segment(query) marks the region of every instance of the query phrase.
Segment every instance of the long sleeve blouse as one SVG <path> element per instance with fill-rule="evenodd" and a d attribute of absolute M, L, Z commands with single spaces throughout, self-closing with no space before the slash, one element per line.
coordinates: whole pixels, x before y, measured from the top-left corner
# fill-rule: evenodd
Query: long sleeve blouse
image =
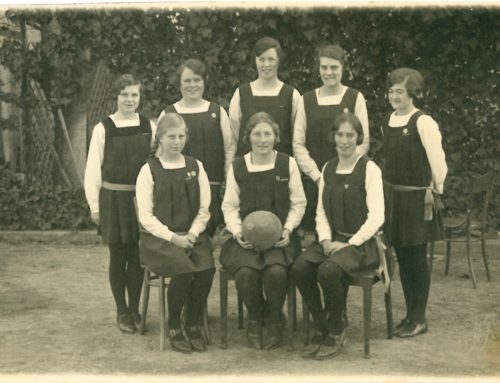
<path fill-rule="evenodd" d="M 288 185 L 290 202 L 290 209 L 284 225 L 291 233 L 300 223 L 304 214 L 307 201 L 304 193 L 300 176 L 300 172 L 294 159 L 290 156 L 289 167 L 289 172 L 290 176 Z M 227 229 L 234 235 L 241 233 L 242 227 L 242 221 L 240 215 L 240 191 L 239 186 L 234 177 L 233 167 L 231 166 L 228 172 L 226 183 L 226 189 L 222 205 L 222 209 Z M 267 165 L 253 165 L 251 159 L 251 153 L 247 153 L 244 157 L 245 162 L 249 172 L 258 172 L 273 169 L 275 165 L 274 163 Z"/>
<path fill-rule="evenodd" d="M 294 155 L 301 170 L 315 182 L 320 178 L 321 172 L 315 162 L 310 155 L 306 145 L 307 120 L 303 97 L 302 95 L 298 103 L 294 127 L 293 146 Z M 369 149 L 369 122 L 365 98 L 359 91 L 356 100 L 354 113 L 359 119 L 362 125 L 364 138 L 362 143 L 356 149 L 357 153 L 361 155 L 367 154 Z M 324 97 L 319 97 L 319 88 L 315 90 L 319 105 L 339 105 L 344 95 L 348 88 L 343 86 L 341 94 Z"/>
<path fill-rule="evenodd" d="M 103 123 L 98 123 L 93 130 L 89 148 L 84 179 L 84 188 L 87 201 L 92 213 L 99 213 L 99 195 L 102 184 L 102 173 L 101 171 L 104 157 L 105 137 L 105 129 Z M 137 113 L 132 119 L 122 120 L 117 120 L 114 115 L 109 115 L 116 127 L 120 128 L 140 125 L 139 115 Z M 152 133 L 152 143 L 156 132 L 156 125 L 151 121 L 150 121 Z"/>
<path fill-rule="evenodd" d="M 437 123 L 430 115 L 421 115 L 416 122 L 418 132 L 427 156 L 431 170 L 432 176 L 432 187 L 435 192 L 439 194 L 443 194 L 444 183 L 448 170 L 444 151 L 442 147 L 442 137 Z M 406 126 L 412 115 L 418 111 L 415 107 L 409 114 L 403 115 L 396 115 L 394 111 L 389 118 L 389 127 L 397 127 Z"/>
<path fill-rule="evenodd" d="M 368 161 L 367 164 L 365 180 L 366 200 L 368 211 L 367 219 L 359 229 L 348 241 L 352 245 L 359 246 L 376 234 L 384 222 L 384 200 L 382 176 L 380 168 L 372 161 Z M 319 193 L 316 217 L 316 228 L 318 235 L 319 242 L 326 240 L 332 240 L 331 232 L 331 228 L 326 215 L 323 204 L 324 176 L 325 165 L 322 171 L 322 175 L 320 179 L 319 188 Z M 338 174 L 351 174 L 357 162 L 356 162 L 351 169 L 337 171 Z"/>
<path fill-rule="evenodd" d="M 141 169 L 137 179 L 136 190 L 136 194 L 138 210 L 138 217 L 141 224 L 148 232 L 157 237 L 170 241 L 174 233 L 155 216 L 153 211 L 154 205 L 154 182 L 149 164 L 146 163 Z M 198 180 L 200 191 L 200 208 L 190 227 L 189 232 L 197 236 L 205 230 L 210 217 L 209 208 L 211 200 L 211 195 L 208 177 L 201 162 L 197 160 L 199 171 Z M 168 162 L 159 158 L 161 164 L 164 169 L 178 169 L 186 166 L 184 158 L 182 162 Z"/>

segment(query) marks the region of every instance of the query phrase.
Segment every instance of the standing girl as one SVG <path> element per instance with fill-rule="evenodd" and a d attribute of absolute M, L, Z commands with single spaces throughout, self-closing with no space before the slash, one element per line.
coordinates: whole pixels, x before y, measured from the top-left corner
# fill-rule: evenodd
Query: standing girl
<path fill-rule="evenodd" d="M 369 144 L 369 131 L 367 110 L 365 100 L 362 94 L 356 90 L 343 85 L 342 80 L 345 64 L 345 51 L 338 45 L 327 45 L 318 50 L 316 61 L 322 83 L 321 87 L 305 93 L 299 101 L 294 129 L 293 150 L 299 166 L 304 176 L 303 181 L 308 203 L 302 226 L 305 230 L 314 230 L 315 224 L 314 220 L 318 198 L 318 185 L 322 168 L 327 161 L 336 155 L 335 148 L 328 139 L 330 127 L 339 114 L 347 112 L 355 114 L 361 122 L 363 131 L 363 138 L 356 150 L 359 155 L 368 154 Z"/>
<path fill-rule="evenodd" d="M 229 119 L 226 112 L 220 105 L 203 99 L 204 92 L 207 79 L 207 70 L 205 65 L 197 59 L 188 59 L 177 68 L 177 78 L 182 98 L 174 104 L 167 107 L 160 115 L 171 112 L 175 112 L 181 115 L 185 121 L 189 132 L 189 139 L 184 149 L 184 154 L 191 156 L 201 161 L 207 173 L 209 179 L 211 190 L 210 220 L 207 226 L 207 233 L 213 236 L 218 225 L 223 223 L 223 218 L 221 210 L 221 187 L 228 169 L 234 159 L 236 148 L 236 143 L 232 135 Z"/>
<path fill-rule="evenodd" d="M 92 134 L 86 168 L 84 185 L 86 197 L 90 208 L 93 222 L 100 226 L 103 242 L 109 246 L 110 255 L 109 272 L 110 285 L 117 309 L 117 322 L 120 330 L 125 333 L 133 333 L 139 328 L 140 320 L 138 310 L 143 278 L 143 273 L 139 260 L 139 252 L 138 248 L 139 234 L 133 201 L 136 180 L 139 170 L 146 160 L 151 148 L 151 138 L 156 128 L 151 121 L 136 112 L 140 101 L 141 83 L 129 74 L 124 74 L 117 78 L 112 91 L 117 100 L 117 111 L 95 126 Z M 126 298 L 128 292 L 128 305 Z"/>
<path fill-rule="evenodd" d="M 293 154 L 292 144 L 293 126 L 300 96 L 299 92 L 291 86 L 282 82 L 278 77 L 278 69 L 283 57 L 282 49 L 278 41 L 270 37 L 264 37 L 257 42 L 254 49 L 254 57 L 258 75 L 257 79 L 249 83 L 241 85 L 234 93 L 229 106 L 229 116 L 233 133 L 237 141 L 237 157 L 244 156 L 249 150 L 248 146 L 243 142 L 244 130 L 250 117 L 259 111 L 267 112 L 279 126 L 279 142 L 276 147 L 277 150 L 289 155 Z"/>
<path fill-rule="evenodd" d="M 262 326 L 264 322 L 269 330 L 264 348 L 272 349 L 280 346 L 282 339 L 283 314 L 282 309 L 286 296 L 289 267 L 301 250 L 299 238 L 293 233 L 304 213 L 306 202 L 301 183 L 299 170 L 293 158 L 274 150 L 274 146 L 279 140 L 279 128 L 268 113 L 261 112 L 252 115 L 247 124 L 243 142 L 250 144 L 251 151 L 234 162 L 228 173 L 226 190 L 222 206 L 227 229 L 234 235 L 221 248 L 220 263 L 235 275 L 236 287 L 248 310 L 247 337 L 251 347 L 262 348 Z M 260 252 L 255 251 L 250 243 L 242 237 L 242 220 L 249 214 L 258 210 L 269 211 L 277 215 L 284 227 L 281 238 L 272 249 Z"/>
<path fill-rule="evenodd" d="M 191 157 L 182 155 L 188 133 L 184 120 L 177 113 L 166 113 L 159 119 L 153 153 L 157 153 L 142 167 L 137 180 L 137 202 L 140 222 L 146 231 L 141 232 L 141 261 L 155 274 L 171 277 L 167 294 L 169 335 L 172 349 L 179 352 L 204 351 L 206 347 L 204 338 L 198 325 L 202 317 L 203 311 L 212 283 L 215 270 L 213 261 L 211 240 L 204 232 L 209 219 L 210 187 L 207 176 L 201 162 Z M 188 301 L 185 329 L 188 337 L 186 338 L 181 330 L 181 311 Z"/>
<path fill-rule="evenodd" d="M 292 267 L 292 274 L 304 300 L 312 313 L 316 330 L 310 344 L 302 353 L 305 358 L 327 359 L 338 355 L 345 341 L 345 334 L 342 316 L 347 292 L 349 275 L 356 272 L 377 267 L 379 262 L 377 247 L 374 236 L 384 222 L 384 202 L 382 178 L 380 169 L 367 157 L 357 152 L 357 146 L 363 142 L 363 133 L 362 124 L 353 113 L 343 113 L 338 116 L 331 129 L 329 140 L 335 145 L 338 156 L 328 161 L 323 168 L 319 184 L 319 197 L 316 219 L 319 242 L 298 258 Z M 323 309 L 318 283 L 322 287 L 325 304 Z"/>
<path fill-rule="evenodd" d="M 400 276 L 406 303 L 406 317 L 395 327 L 395 334 L 401 337 L 411 337 L 427 332 L 425 313 L 430 287 L 430 276 L 426 256 L 427 242 L 442 239 L 442 225 L 440 213 L 436 208 L 439 194 L 443 194 L 443 186 L 447 172 L 444 152 L 441 145 L 441 136 L 437 122 L 414 106 L 414 100 L 421 96 L 424 83 L 422 75 L 416 69 L 400 68 L 389 74 L 389 101 L 395 111 L 385 118 L 382 128 L 385 158 L 384 179 L 386 202 L 386 226 L 384 230 L 390 243 L 395 249 L 400 271 Z"/>

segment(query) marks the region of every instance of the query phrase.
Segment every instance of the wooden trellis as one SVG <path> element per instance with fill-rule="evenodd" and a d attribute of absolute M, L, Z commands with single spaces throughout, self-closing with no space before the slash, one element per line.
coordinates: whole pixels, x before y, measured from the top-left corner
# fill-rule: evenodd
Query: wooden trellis
<path fill-rule="evenodd" d="M 87 114 L 87 122 L 88 142 L 90 142 L 90 137 L 94 126 L 105 117 L 113 112 L 115 107 L 116 102 L 114 99 L 110 99 L 109 94 L 114 79 L 112 74 L 103 62 L 100 62 L 96 69 L 90 93 Z"/>

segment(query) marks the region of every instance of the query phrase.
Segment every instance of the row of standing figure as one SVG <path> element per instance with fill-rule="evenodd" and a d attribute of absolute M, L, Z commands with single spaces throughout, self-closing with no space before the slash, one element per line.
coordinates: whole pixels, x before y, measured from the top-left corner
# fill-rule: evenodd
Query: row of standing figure
<path fill-rule="evenodd" d="M 369 137 L 366 103 L 361 93 L 342 84 L 345 52 L 338 46 L 325 46 L 318 51 L 317 60 L 322 86 L 301 96 L 298 91 L 277 78 L 282 49 L 276 40 L 266 37 L 257 42 L 254 53 L 259 78 L 236 89 L 229 107 L 229 115 L 217 104 L 203 99 L 207 68 L 199 61 L 191 58 L 181 65 L 177 72 L 182 99 L 162 111 L 157 125 L 136 112 L 140 101 L 140 83 L 130 75 L 121 76 L 116 83 L 117 111 L 95 126 L 92 136 L 85 177 L 85 190 L 93 221 L 100 225 L 104 243 L 110 246 L 109 280 L 117 308 L 117 322 L 121 331 L 133 333 L 141 321 L 138 310 L 143 275 L 139 258 L 139 234 L 132 199 L 137 194 L 140 221 L 149 234 L 141 238 L 141 257 L 159 272 L 172 277 L 168 293 L 170 339 L 174 350 L 188 352 L 206 348 L 197 324 L 214 276 L 211 236 L 224 221 L 232 237 L 222 246 L 220 262 L 235 275 L 237 288 L 248 310 L 247 337 L 253 347 L 275 348 L 281 343 L 282 307 L 285 298 L 287 278 L 292 276 L 311 310 L 317 331 L 303 356 L 324 359 L 338 354 L 346 337 L 340 318 L 347 295 L 345 276 L 360 268 L 374 265 L 375 261 L 368 256 L 373 237 L 383 224 L 387 239 L 396 250 L 407 311 L 395 332 L 401 336 L 414 336 L 428 331 L 425 313 L 430 281 L 426 260 L 426 243 L 441 238 L 440 213 L 436 208 L 447 171 L 439 127 L 435 121 L 413 105 L 423 91 L 423 77 L 414 69 L 398 68 L 389 75 L 389 101 L 394 109 L 382 122 L 385 164 L 383 172 L 367 157 Z M 281 219 L 284 228 L 282 236 L 274 249 L 257 254 L 241 235 L 241 219 L 254 210 L 271 210 Z M 316 229 L 316 243 L 302 254 L 300 240 L 295 232 L 299 226 L 307 230 Z M 187 339 L 180 330 L 180 313 L 187 300 L 191 301 L 186 319 Z M 263 325 L 269 330 L 264 346 L 261 339 Z M 318 282 L 325 294 L 325 306 L 320 302 Z"/>

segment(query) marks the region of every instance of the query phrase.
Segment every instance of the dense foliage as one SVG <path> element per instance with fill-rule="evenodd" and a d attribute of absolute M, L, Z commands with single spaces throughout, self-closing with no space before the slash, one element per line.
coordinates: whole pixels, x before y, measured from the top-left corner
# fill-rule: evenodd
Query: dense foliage
<path fill-rule="evenodd" d="M 315 48 L 324 43 L 339 43 L 350 53 L 343 82 L 363 92 L 367 100 L 371 132 L 371 155 L 380 162 L 380 125 L 382 118 L 390 109 L 386 96 L 386 74 L 396 67 L 407 66 L 419 69 L 427 80 L 428 90 L 419 106 L 430 113 L 440 124 L 449 168 L 445 199 L 448 214 L 465 211 L 467 176 L 493 169 L 500 152 L 498 132 L 498 63 L 500 40 L 498 9 L 480 8 L 379 8 L 257 9 L 167 9 L 154 8 L 143 10 L 71 10 L 23 12 L 11 11 L 8 17 L 17 22 L 22 19 L 42 30 L 42 41 L 28 52 L 29 75 L 40 81 L 54 104 L 64 105 L 81 90 L 82 73 L 103 59 L 115 73 L 131 72 L 143 78 L 142 112 L 155 118 L 163 107 L 179 98 L 174 69 L 186 57 L 200 57 L 210 66 L 210 74 L 205 96 L 226 107 L 238 84 L 254 79 L 256 74 L 252 59 L 252 49 L 257 39 L 265 35 L 276 37 L 281 43 L 286 55 L 280 69 L 280 77 L 303 92 L 320 85 L 314 59 Z M 26 55 L 15 41 L 2 43 L 1 62 L 17 73 Z M 500 216 L 500 193 L 495 193 L 493 216 Z"/>

